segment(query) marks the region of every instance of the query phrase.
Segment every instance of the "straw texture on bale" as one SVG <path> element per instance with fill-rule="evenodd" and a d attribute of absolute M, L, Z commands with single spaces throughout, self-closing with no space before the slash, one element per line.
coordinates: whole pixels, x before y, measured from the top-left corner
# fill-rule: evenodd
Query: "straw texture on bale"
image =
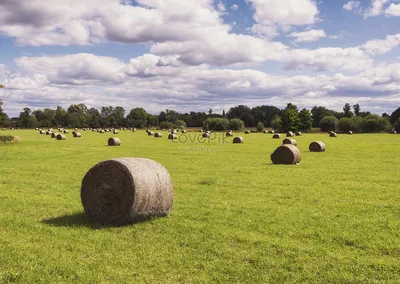
<path fill-rule="evenodd" d="M 202 137 L 205 138 L 210 138 L 210 133 L 209 133 L 206 132 L 202 134 Z"/>
<path fill-rule="evenodd" d="M 294 135 L 295 134 L 291 131 L 289 131 L 286 133 L 286 137 L 293 137 Z"/>
<path fill-rule="evenodd" d="M 297 136 L 302 136 L 302 132 L 299 132 L 299 131 L 294 134 Z"/>
<path fill-rule="evenodd" d="M 119 138 L 113 137 L 115 138 L 109 138 L 108 141 L 108 146 L 120 146 L 121 143 Z"/>
<path fill-rule="evenodd" d="M 152 217 L 163 216 L 167 216 L 173 206 L 174 192 L 172 180 L 167 170 L 160 164 L 150 159 L 136 158 L 119 158 L 101 162 L 90 169 L 82 180 L 81 195 L 81 200 L 87 217 L 91 220 L 104 225 L 123 225 L 145 220 Z"/>
<path fill-rule="evenodd" d="M 154 137 L 157 138 L 162 138 L 162 133 L 155 133 Z"/>
<path fill-rule="evenodd" d="M 284 144 L 286 145 L 279 146 L 271 155 L 271 159 L 274 165 L 275 164 L 296 164 L 300 163 L 301 159 L 301 155 L 300 151 L 296 146 L 288 144 Z"/>
<path fill-rule="evenodd" d="M 243 133 L 248 134 L 252 133 L 249 131 L 251 130 L 247 130 Z"/>
<path fill-rule="evenodd" d="M 177 135 L 176 134 L 172 134 L 172 133 L 168 135 L 168 139 L 170 140 L 177 139 Z"/>
<path fill-rule="evenodd" d="M 333 133 L 330 133 L 330 137 L 337 137 L 337 134 L 335 132 L 331 132 Z"/>
<path fill-rule="evenodd" d="M 286 137 L 283 141 L 283 145 L 288 144 L 292 145 L 297 146 L 297 144 L 296 140 L 287 138 Z"/>
<path fill-rule="evenodd" d="M 233 133 L 229 131 L 227 132 L 226 133 L 226 137 L 232 137 L 233 135 Z"/>
<path fill-rule="evenodd" d="M 317 141 L 310 143 L 309 148 L 309 150 L 312 152 L 323 152 L 327 149 L 326 148 L 325 144 L 321 141 Z"/>
<path fill-rule="evenodd" d="M 238 136 L 234 138 L 233 141 L 234 144 L 240 144 L 244 142 L 244 141 L 243 137 L 239 136 Z"/>
<path fill-rule="evenodd" d="M 280 139 L 280 134 L 277 133 L 273 135 L 273 139 Z"/>
<path fill-rule="evenodd" d="M 56 140 L 66 140 L 66 136 L 61 134 L 58 134 L 56 138 L 58 139 Z"/>
<path fill-rule="evenodd" d="M 78 138 L 82 137 L 81 136 L 81 133 L 79 132 L 74 132 L 73 135 L 73 137 Z"/>

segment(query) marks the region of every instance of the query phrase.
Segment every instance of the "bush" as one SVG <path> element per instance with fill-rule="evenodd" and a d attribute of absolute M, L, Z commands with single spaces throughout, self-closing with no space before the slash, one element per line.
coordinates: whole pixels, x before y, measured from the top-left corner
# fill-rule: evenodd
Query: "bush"
<path fill-rule="evenodd" d="M 178 120 L 176 124 L 176 127 L 182 129 L 186 128 L 186 122 L 182 120 Z"/>
<path fill-rule="evenodd" d="M 160 129 L 170 129 L 174 128 L 174 124 L 172 122 L 164 121 L 160 123 L 159 126 Z"/>
<path fill-rule="evenodd" d="M 389 131 L 391 127 L 389 120 L 378 115 L 371 114 L 363 118 L 361 124 L 361 131 L 365 133 L 378 132 Z"/>
<path fill-rule="evenodd" d="M 229 120 L 224 118 L 207 118 L 204 122 L 204 130 L 208 130 L 221 131 L 227 130 L 229 125 Z"/>
<path fill-rule="evenodd" d="M 358 117 L 346 118 L 348 117 L 344 117 L 340 119 L 338 123 L 338 127 L 339 131 L 344 132 L 352 131 L 355 132 L 360 132 L 360 126 L 363 119 Z"/>
<path fill-rule="evenodd" d="M 232 130 L 237 130 L 235 131 L 242 130 L 244 127 L 244 122 L 241 120 L 237 118 L 236 118 L 229 120 L 229 129 Z"/>
<path fill-rule="evenodd" d="M 277 116 L 277 117 L 274 118 L 271 122 L 271 126 L 274 130 L 278 131 L 282 130 L 282 123 L 281 118 Z"/>
<path fill-rule="evenodd" d="M 257 125 L 257 131 L 260 132 L 264 131 L 264 124 L 261 122 L 260 121 Z"/>
<path fill-rule="evenodd" d="M 335 131 L 337 127 L 338 123 L 338 119 L 336 117 L 332 116 L 326 116 L 320 121 L 320 125 L 319 125 L 322 132 L 324 132 Z"/>

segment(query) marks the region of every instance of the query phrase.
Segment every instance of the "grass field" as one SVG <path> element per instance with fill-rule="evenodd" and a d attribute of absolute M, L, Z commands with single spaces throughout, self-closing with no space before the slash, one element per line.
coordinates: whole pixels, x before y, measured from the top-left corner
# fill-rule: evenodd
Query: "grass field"
<path fill-rule="evenodd" d="M 273 140 L 270 134 L 240 134 L 245 138 L 244 144 L 223 143 L 221 136 L 205 143 L 191 142 L 181 138 L 178 144 L 166 139 L 166 131 L 162 140 L 147 136 L 144 131 L 133 132 L 121 131 L 119 135 L 82 132 L 82 138 L 73 138 L 69 133 L 66 141 L 57 141 L 32 130 L 14 130 L 0 133 L 21 136 L 22 143 L 0 147 L 0 282 L 44 283 L 209 283 L 213 282 L 246 283 L 400 283 L 400 135 L 381 134 L 341 135 L 337 138 L 329 138 L 327 134 L 310 134 L 295 138 L 302 153 L 301 165 L 287 166 L 271 165 L 270 155 L 283 139 Z M 175 186 L 175 201 L 173 210 L 168 217 L 123 227 L 99 228 L 88 222 L 83 213 L 80 197 L 81 180 L 89 168 L 100 161 L 118 157 L 145 157 L 159 162 L 167 168 L 171 175 Z M 312 153 L 308 151 L 309 142 L 323 140 L 327 147 L 326 153 Z M 121 147 L 106 147 L 107 139 L 113 136 L 121 137 Z M 193 138 L 201 133 L 185 134 Z"/>

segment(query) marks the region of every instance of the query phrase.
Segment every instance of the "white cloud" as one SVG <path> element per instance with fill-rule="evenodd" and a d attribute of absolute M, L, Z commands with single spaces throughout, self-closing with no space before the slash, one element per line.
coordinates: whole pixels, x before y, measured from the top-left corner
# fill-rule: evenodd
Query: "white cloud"
<path fill-rule="evenodd" d="M 387 36 L 385 40 L 379 40 L 375 39 L 367 42 L 363 45 L 360 47 L 370 54 L 375 55 L 384 54 L 389 52 L 395 48 L 400 46 L 400 34 L 394 34 L 396 35 L 391 35 Z"/>
<path fill-rule="evenodd" d="M 239 8 L 240 7 L 236 4 L 233 4 L 231 7 L 232 10 L 237 11 Z"/>
<path fill-rule="evenodd" d="M 385 11 L 386 15 L 391 16 L 400 16 L 400 4 L 397 4 L 391 3 L 387 10 Z"/>
<path fill-rule="evenodd" d="M 269 39 L 271 39 L 279 35 L 278 30 L 277 32 L 277 27 L 273 25 L 267 26 L 259 24 L 256 24 L 251 27 L 251 32 L 256 35 L 262 38 Z"/>
<path fill-rule="evenodd" d="M 292 33 L 287 36 L 295 38 L 294 42 L 307 42 L 318 41 L 319 39 L 327 37 L 327 36 L 324 30 L 318 29 L 320 30 L 310 30 L 302 32 L 292 32 Z"/>
<path fill-rule="evenodd" d="M 226 10 L 226 8 L 222 1 L 223 0 L 220 0 L 217 5 L 218 11 L 223 12 L 227 11 Z"/>
<path fill-rule="evenodd" d="M 346 10 L 351 11 L 357 8 L 359 8 L 361 3 L 358 1 L 350 1 L 342 6 Z"/>
<path fill-rule="evenodd" d="M 389 2 L 389 0 L 371 0 L 371 5 L 364 13 L 364 17 L 366 18 L 380 15 L 383 13 L 385 4 Z"/>

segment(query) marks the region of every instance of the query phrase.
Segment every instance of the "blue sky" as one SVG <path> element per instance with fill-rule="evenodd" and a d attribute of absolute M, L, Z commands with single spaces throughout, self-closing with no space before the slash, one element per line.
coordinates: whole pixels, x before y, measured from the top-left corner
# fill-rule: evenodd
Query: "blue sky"
<path fill-rule="evenodd" d="M 73 103 L 84 103 L 91 107 L 119 105 L 128 110 L 134 107 L 143 107 L 155 114 L 167 108 L 182 112 L 191 110 L 204 111 L 212 108 L 216 113 L 238 104 L 255 105 L 270 104 L 282 107 L 289 102 L 308 108 L 320 105 L 339 110 L 346 103 L 359 103 L 363 109 L 378 113 L 391 112 L 400 105 L 400 0 L 335 1 L 291 0 L 123 0 L 55 0 L 50 2 L 45 0 L 20 1 L 4 0 L 0 4 L 0 41 L 0 83 L 7 85 L 0 92 L 6 112 L 13 116 L 18 114 L 23 107 L 38 108 L 62 106 L 67 107 Z"/>

